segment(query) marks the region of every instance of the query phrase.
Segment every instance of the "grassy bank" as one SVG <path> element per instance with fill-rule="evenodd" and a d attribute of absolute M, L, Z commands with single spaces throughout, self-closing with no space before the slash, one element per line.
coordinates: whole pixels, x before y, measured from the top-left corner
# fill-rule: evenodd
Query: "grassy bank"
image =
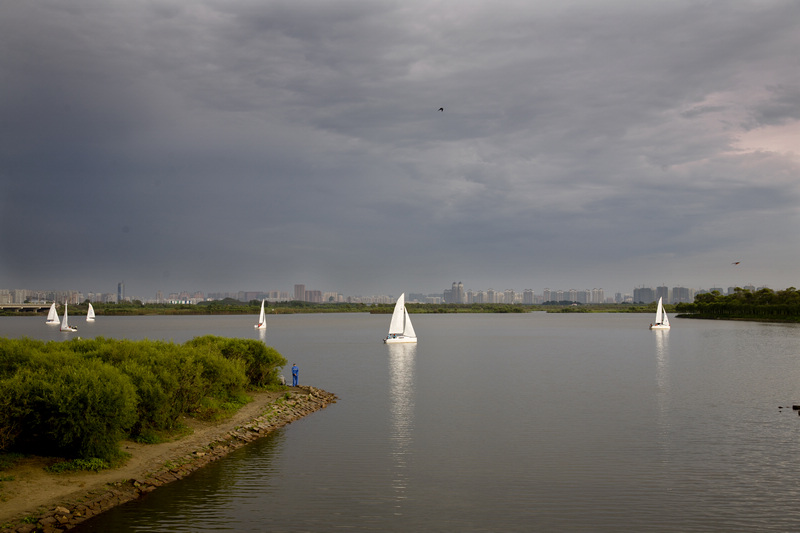
<path fill-rule="evenodd" d="M 141 442 L 157 441 L 162 434 L 178 430 L 183 414 L 212 419 L 234 411 L 249 401 L 247 392 L 277 386 L 279 370 L 287 361 L 275 350 L 258 341 L 205 336 L 180 344 L 169 342 L 116 340 L 99 337 L 94 339 L 74 339 L 62 342 L 45 342 L 28 339 L 0 339 L 0 452 L 23 452 L 88 461 L 114 462 L 123 458 L 118 443 L 126 436 Z"/>

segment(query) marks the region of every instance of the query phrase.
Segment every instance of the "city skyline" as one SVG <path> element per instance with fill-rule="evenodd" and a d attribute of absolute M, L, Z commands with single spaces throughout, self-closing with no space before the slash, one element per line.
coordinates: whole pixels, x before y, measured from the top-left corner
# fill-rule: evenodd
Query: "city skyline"
<path fill-rule="evenodd" d="M 695 287 L 747 285 L 793 287 L 800 257 L 800 31 L 800 3 L 793 0 L 682 2 L 452 0 L 387 2 L 254 2 L 247 0 L 140 3 L 42 0 L 1 3 L 0 73 L 0 285 L 11 287 L 63 287 L 112 293 L 123 279 L 126 294 L 144 297 L 179 286 L 229 292 L 266 286 L 291 290 L 296 281 L 349 294 L 398 294 L 404 290 L 437 293 L 443 280 L 462 279 L 482 289 L 604 286 L 608 294 L 644 284 Z"/>
<path fill-rule="evenodd" d="M 423 303 L 511 303 L 504 300 L 510 295 L 518 303 L 536 304 L 548 301 L 571 301 L 581 303 L 642 302 L 647 303 L 663 296 L 671 303 L 693 301 L 695 294 L 717 290 L 724 294 L 731 294 L 736 287 L 754 291 L 764 287 L 777 291 L 788 287 L 777 287 L 757 286 L 752 284 L 702 287 L 668 286 L 662 284 L 637 286 L 628 291 L 606 291 L 601 286 L 590 289 L 561 288 L 519 289 L 468 288 L 461 282 L 453 282 L 450 289 L 445 288 L 438 292 L 405 291 L 408 301 L 419 301 Z M 63 290 L 42 290 L 25 288 L 9 289 L 0 288 L 0 303 L 21 303 L 29 299 L 40 301 L 68 301 L 72 303 L 81 303 L 85 300 L 110 303 L 126 300 L 136 300 L 146 303 L 192 303 L 230 298 L 246 302 L 254 300 L 283 301 L 295 300 L 320 303 L 334 302 L 393 303 L 400 293 L 346 294 L 341 292 L 306 288 L 305 284 L 295 284 L 292 290 L 230 291 L 179 290 L 166 292 L 159 290 L 153 297 L 125 295 L 124 282 L 119 282 L 115 292 L 84 292 L 72 289 Z M 650 296 L 639 297 L 637 293 Z"/>

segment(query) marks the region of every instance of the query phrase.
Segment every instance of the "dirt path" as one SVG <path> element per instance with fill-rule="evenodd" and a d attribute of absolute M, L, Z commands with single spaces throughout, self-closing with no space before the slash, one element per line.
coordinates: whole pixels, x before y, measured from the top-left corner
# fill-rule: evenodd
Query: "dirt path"
<path fill-rule="evenodd" d="M 234 433 L 272 409 L 286 393 L 280 392 L 262 392 L 253 394 L 253 401 L 242 408 L 230 419 L 217 423 L 209 423 L 187 418 L 183 422 L 194 431 L 177 441 L 150 445 L 124 441 L 121 446 L 131 457 L 123 467 L 108 471 L 53 474 L 45 471 L 44 467 L 53 463 L 52 459 L 36 457 L 25 458 L 13 468 L 0 473 L 3 478 L 13 477 L 13 481 L 0 481 L 0 530 L 14 531 L 24 517 L 38 517 L 52 511 L 57 506 L 67 506 L 93 493 L 106 491 L 109 484 L 129 482 L 134 479 L 145 479 L 147 475 L 163 469 L 168 462 L 176 462 L 213 443 L 227 439 Z M 293 389 L 291 405 L 301 404 L 312 398 L 311 392 L 318 391 L 327 394 L 318 389 L 304 388 Z M 257 436 L 307 414 L 303 412 L 298 416 L 285 416 L 278 424 L 270 424 L 269 428 L 250 428 Z M 314 410 L 326 406 L 326 402 L 318 402 Z M 335 401 L 332 394 L 325 401 Z"/>

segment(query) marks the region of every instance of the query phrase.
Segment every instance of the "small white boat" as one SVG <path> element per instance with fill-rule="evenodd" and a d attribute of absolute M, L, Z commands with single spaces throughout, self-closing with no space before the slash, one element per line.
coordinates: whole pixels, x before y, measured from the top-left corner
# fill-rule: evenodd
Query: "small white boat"
<path fill-rule="evenodd" d="M 95 321 L 95 312 L 91 303 L 89 303 L 88 311 L 87 313 L 86 320 L 87 322 L 91 322 Z"/>
<path fill-rule="evenodd" d="M 266 329 L 267 325 L 266 326 L 265 304 L 265 300 L 262 300 L 259 318 L 257 324 L 253 326 L 257 329 Z"/>
<path fill-rule="evenodd" d="M 77 327 L 71 326 L 68 323 L 68 316 L 67 305 L 65 301 L 65 309 L 63 317 L 60 328 L 60 331 L 65 332 L 73 332 L 77 331 Z"/>
<path fill-rule="evenodd" d="M 670 326 L 668 317 L 663 307 L 662 302 L 662 298 L 659 298 L 655 317 L 655 322 L 650 324 L 650 330 L 669 330 Z"/>
<path fill-rule="evenodd" d="M 46 322 L 48 324 L 60 324 L 60 320 L 57 313 L 56 304 L 57 303 L 53 302 L 49 310 Z"/>
<path fill-rule="evenodd" d="M 398 298 L 393 312 L 388 334 L 383 340 L 385 344 L 404 343 L 417 343 L 417 337 L 407 311 L 404 304 L 404 293 Z"/>

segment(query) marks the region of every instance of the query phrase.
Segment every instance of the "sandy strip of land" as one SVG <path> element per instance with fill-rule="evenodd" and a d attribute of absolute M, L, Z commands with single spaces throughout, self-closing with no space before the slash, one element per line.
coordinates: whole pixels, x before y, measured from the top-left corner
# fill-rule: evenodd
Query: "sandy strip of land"
<path fill-rule="evenodd" d="M 13 469 L 2 471 L 2 477 L 14 479 L 0 482 L 0 531 L 31 531 L 43 526 L 56 532 L 110 507 L 176 479 L 246 443 L 290 422 L 335 402 L 335 395 L 310 387 L 290 388 L 289 399 L 284 392 L 261 392 L 252 394 L 254 400 L 242 408 L 232 418 L 216 423 L 204 422 L 188 417 L 183 422 L 193 430 L 191 434 L 176 441 L 157 444 L 141 444 L 130 441 L 123 442 L 121 446 L 131 457 L 122 467 L 105 471 L 52 474 L 45 471 L 44 467 L 55 462 L 53 458 L 31 457 L 23 459 Z"/>

